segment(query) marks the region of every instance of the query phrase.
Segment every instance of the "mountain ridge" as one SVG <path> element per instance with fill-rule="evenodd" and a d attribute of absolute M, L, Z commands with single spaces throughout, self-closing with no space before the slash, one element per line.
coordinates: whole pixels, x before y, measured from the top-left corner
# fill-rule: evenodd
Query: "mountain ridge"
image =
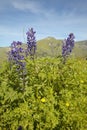
<path fill-rule="evenodd" d="M 37 54 L 42 56 L 46 56 L 47 55 L 52 56 L 61 55 L 62 43 L 63 40 L 61 39 L 62 40 L 58 39 L 57 39 L 54 37 L 48 36 L 48 37 L 41 39 L 37 41 Z M 87 40 L 82 40 L 84 41 L 77 41 L 75 42 L 75 46 L 73 52 L 76 57 L 81 57 L 82 58 L 87 57 Z M 9 51 L 9 47 L 0 47 L 0 61 L 6 60 L 6 56 L 8 51 Z"/>

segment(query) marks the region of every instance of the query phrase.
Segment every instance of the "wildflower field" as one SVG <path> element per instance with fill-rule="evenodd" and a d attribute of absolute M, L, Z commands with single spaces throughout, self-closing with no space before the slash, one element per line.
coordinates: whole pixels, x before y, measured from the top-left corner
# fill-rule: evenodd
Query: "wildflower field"
<path fill-rule="evenodd" d="M 69 44 L 70 42 L 67 44 L 67 39 L 64 43 L 62 50 L 62 55 L 59 57 L 46 57 L 38 58 L 40 57 L 35 57 L 36 47 L 36 43 L 34 35 L 36 33 L 31 29 L 27 34 L 27 41 L 28 45 L 26 50 L 21 49 L 21 44 L 20 42 L 16 42 L 14 41 L 11 45 L 11 49 L 8 53 L 8 61 L 4 63 L 3 64 L 2 68 L 0 70 L 0 130 L 87 130 L 87 60 L 83 59 L 80 59 L 69 57 L 73 47 Z M 73 43 L 74 47 L 74 42 L 72 39 Z"/>

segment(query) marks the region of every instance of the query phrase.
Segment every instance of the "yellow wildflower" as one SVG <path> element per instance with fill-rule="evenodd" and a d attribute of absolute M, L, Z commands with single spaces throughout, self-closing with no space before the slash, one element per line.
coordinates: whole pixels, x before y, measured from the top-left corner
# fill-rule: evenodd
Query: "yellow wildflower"
<path fill-rule="evenodd" d="M 42 97 L 41 102 L 44 102 L 42 103 L 46 102 L 45 98 L 43 98 Z"/>
<path fill-rule="evenodd" d="M 84 81 L 82 80 L 79 81 L 82 83 L 84 83 Z"/>
<path fill-rule="evenodd" d="M 69 103 L 67 101 L 66 106 L 69 107 Z"/>

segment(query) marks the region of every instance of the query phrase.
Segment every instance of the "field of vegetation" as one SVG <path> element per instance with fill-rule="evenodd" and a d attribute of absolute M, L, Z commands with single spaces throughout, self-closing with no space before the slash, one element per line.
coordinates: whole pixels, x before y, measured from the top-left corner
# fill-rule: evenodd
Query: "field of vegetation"
<path fill-rule="evenodd" d="M 19 49 L 21 53 L 22 52 L 22 48 L 16 48 L 16 54 L 14 51 L 14 47 L 13 50 L 9 52 L 10 56 L 10 60 L 9 61 L 5 61 L 1 67 L 0 72 L 0 130 L 86 130 L 87 128 L 87 60 L 84 58 L 78 58 L 71 56 L 67 57 L 65 62 L 63 56 L 50 56 L 46 55 L 44 56 L 42 55 L 38 56 L 32 55 L 33 53 L 25 58 L 24 59 L 22 55 L 19 55 Z M 19 42 L 15 43 L 16 44 L 20 44 Z M 53 53 L 53 50 L 50 51 Z"/>

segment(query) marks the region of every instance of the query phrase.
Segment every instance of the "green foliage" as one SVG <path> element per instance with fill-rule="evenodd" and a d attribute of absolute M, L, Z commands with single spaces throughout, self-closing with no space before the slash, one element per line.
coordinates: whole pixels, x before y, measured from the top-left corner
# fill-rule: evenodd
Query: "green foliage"
<path fill-rule="evenodd" d="M 38 58 L 34 60 L 26 59 L 26 69 L 25 86 L 23 86 L 22 78 L 16 70 L 16 66 L 13 66 L 11 70 L 9 64 L 4 65 L 0 71 L 0 130 L 17 130 L 18 127 L 21 126 L 23 127 L 23 130 L 86 130 L 87 128 L 87 60 L 80 59 L 68 59 L 66 63 L 64 64 L 62 63 L 62 59 L 60 58 L 51 58 L 48 57 L 44 58 Z"/>

